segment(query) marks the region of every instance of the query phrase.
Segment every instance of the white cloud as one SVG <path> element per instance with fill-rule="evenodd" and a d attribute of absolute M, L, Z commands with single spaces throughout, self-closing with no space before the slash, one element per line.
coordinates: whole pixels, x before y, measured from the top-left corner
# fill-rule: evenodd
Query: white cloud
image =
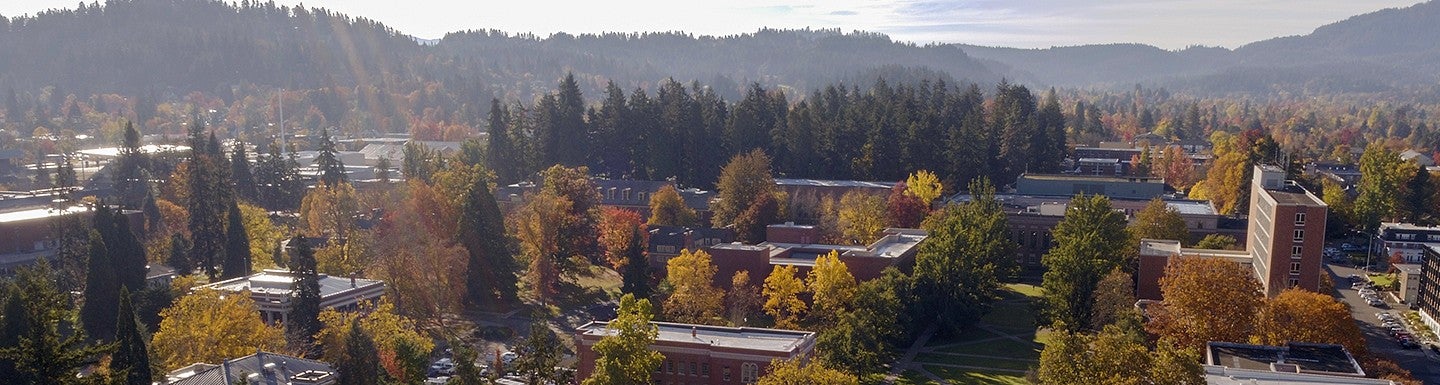
<path fill-rule="evenodd" d="M 434 39 L 454 30 L 490 29 L 546 35 L 556 32 L 580 33 L 666 31 L 683 31 L 706 35 L 728 35 L 755 31 L 760 28 L 836 28 L 887 33 L 898 40 L 922 43 L 936 42 L 1028 47 L 1124 42 L 1138 42 L 1174 49 L 1196 44 L 1232 47 L 1274 37 L 1307 33 L 1319 26 L 1378 9 L 1410 5 L 1417 0 L 1103 0 L 777 0 L 665 1 L 661 0 L 605 1 L 504 0 L 499 1 L 451 0 L 307 0 L 304 6 L 330 8 L 346 14 L 378 20 L 408 34 Z M 51 8 L 75 7 L 75 0 L 7 0 L 0 3 L 0 14 L 15 15 Z M 300 0 L 275 0 L 279 4 L 298 5 Z"/>

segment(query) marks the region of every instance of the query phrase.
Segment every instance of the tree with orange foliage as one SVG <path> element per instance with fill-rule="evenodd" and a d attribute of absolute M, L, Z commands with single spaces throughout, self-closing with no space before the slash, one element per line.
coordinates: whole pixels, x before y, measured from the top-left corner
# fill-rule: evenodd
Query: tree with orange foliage
<path fill-rule="evenodd" d="M 606 260 L 612 268 L 618 271 L 622 269 L 626 262 L 626 253 L 633 239 L 643 233 L 643 228 L 644 223 L 640 214 L 632 210 L 613 207 L 607 207 L 602 210 L 598 227 L 599 241 Z M 637 232 L 637 227 L 642 230 Z"/>
<path fill-rule="evenodd" d="M 1255 325 L 1255 317 L 1263 302 L 1260 293 L 1261 285 L 1246 268 L 1232 261 L 1216 258 L 1194 257 L 1175 257 L 1169 262 L 1159 282 L 1164 300 L 1158 305 L 1151 308 L 1151 320 L 1146 326 L 1147 330 L 1164 338 L 1170 338 L 1182 347 L 1203 349 L 1208 341 L 1217 341 L 1246 343 Z"/>
<path fill-rule="evenodd" d="M 908 228 L 917 228 L 924 219 L 929 210 L 929 205 L 913 195 L 907 193 L 907 186 L 903 181 L 893 187 L 886 203 L 886 225 L 891 227 Z"/>
<path fill-rule="evenodd" d="M 570 200 L 547 191 L 543 191 L 530 197 L 527 203 L 514 213 L 512 220 L 512 228 L 519 241 L 523 257 L 529 261 L 529 270 L 526 275 L 526 282 L 537 300 L 548 305 L 555 297 L 560 279 L 560 265 L 567 256 L 561 253 L 562 229 L 567 227 L 574 219 L 569 214 L 572 204 Z"/>
<path fill-rule="evenodd" d="M 1330 296 L 1309 291 L 1291 288 L 1283 291 L 1275 297 L 1266 301 L 1256 317 L 1254 334 L 1250 342 L 1269 345 L 1281 345 L 1291 342 L 1326 343 L 1344 345 L 1353 355 L 1362 356 L 1366 353 L 1366 343 L 1362 333 L 1352 317 L 1348 308 Z"/>

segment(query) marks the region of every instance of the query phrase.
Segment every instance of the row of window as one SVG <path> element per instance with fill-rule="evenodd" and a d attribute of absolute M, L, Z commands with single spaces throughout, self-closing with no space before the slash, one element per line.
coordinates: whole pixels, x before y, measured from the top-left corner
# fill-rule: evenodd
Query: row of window
<path fill-rule="evenodd" d="M 663 364 L 663 372 L 666 374 L 706 377 L 710 376 L 710 363 L 702 362 L 667 360 Z M 758 382 L 759 371 L 758 364 L 754 363 L 742 363 L 740 369 L 740 382 L 748 384 Z M 722 380 L 728 382 L 732 380 L 732 374 L 730 366 L 726 366 L 721 369 Z M 656 384 L 661 384 L 660 379 L 658 377 L 655 381 Z M 655 373 L 660 373 L 662 368 L 657 368 Z"/>

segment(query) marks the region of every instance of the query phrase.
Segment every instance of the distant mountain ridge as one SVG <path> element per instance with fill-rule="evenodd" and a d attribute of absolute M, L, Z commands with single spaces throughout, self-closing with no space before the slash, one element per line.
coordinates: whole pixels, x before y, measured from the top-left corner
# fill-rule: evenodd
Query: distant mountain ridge
<path fill-rule="evenodd" d="M 1414 87 L 1433 87 L 1440 79 L 1440 2 L 1431 1 L 1403 8 L 1392 8 L 1356 16 L 1317 28 L 1311 34 L 1275 38 L 1252 43 L 1233 49 L 1197 47 L 1174 51 L 1138 44 L 1091 45 L 1042 49 L 1021 49 L 958 45 L 973 57 L 993 64 L 992 68 L 1025 82 L 1049 85 L 1080 87 L 1124 87 L 1139 83 L 1163 86 L 1204 93 L 1266 93 L 1278 91 L 1301 93 L 1387 92 Z"/>
<path fill-rule="evenodd" d="M 1037 49 L 1000 48 L 958 44 L 918 45 L 894 41 L 884 34 L 833 30 L 774 30 L 718 37 L 675 32 L 586 35 L 557 34 L 547 37 L 491 31 L 456 32 L 439 39 L 418 39 L 374 21 L 317 9 L 277 6 L 273 2 L 198 0 L 109 0 L 104 5 L 43 12 L 33 17 L 0 20 L 0 90 L 34 93 L 51 85 L 70 93 L 158 94 L 167 99 L 198 91 L 225 96 L 238 88 L 350 89 L 383 110 L 389 102 L 371 96 L 378 90 L 404 96 L 438 82 L 452 112 L 458 101 L 474 104 L 493 96 L 526 101 L 549 90 L 565 73 L 575 73 L 587 95 L 597 95 L 608 80 L 626 89 L 651 88 L 664 79 L 706 84 L 733 101 L 749 82 L 803 93 L 838 82 L 864 86 L 880 76 L 897 83 L 941 79 L 992 84 L 1002 79 L 1040 86 L 1123 88 L 1144 84 L 1200 93 L 1376 93 L 1436 85 L 1440 69 L 1440 3 L 1432 2 L 1360 15 L 1315 29 L 1311 34 L 1258 41 L 1233 50 L 1201 47 L 1170 51 L 1142 44 L 1115 44 Z"/>

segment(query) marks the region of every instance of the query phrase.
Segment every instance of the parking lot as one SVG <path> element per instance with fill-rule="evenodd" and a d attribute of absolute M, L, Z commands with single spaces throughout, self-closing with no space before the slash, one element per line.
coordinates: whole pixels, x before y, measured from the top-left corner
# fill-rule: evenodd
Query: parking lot
<path fill-rule="evenodd" d="M 1372 353 L 1393 360 L 1402 367 L 1412 372 L 1416 378 L 1426 383 L 1440 384 L 1440 356 L 1428 349 L 1404 349 L 1391 334 L 1391 331 L 1375 313 L 1389 312 L 1398 319 L 1403 312 L 1409 311 L 1408 306 L 1391 302 L 1386 295 L 1379 295 L 1386 302 L 1380 307 L 1373 306 L 1362 296 L 1360 291 L 1351 287 L 1349 276 L 1354 275 L 1364 276 L 1364 272 L 1358 269 L 1340 265 L 1325 265 L 1335 282 L 1337 297 L 1349 305 L 1353 317 L 1361 323 L 1361 328 L 1367 341 L 1367 345 Z"/>

